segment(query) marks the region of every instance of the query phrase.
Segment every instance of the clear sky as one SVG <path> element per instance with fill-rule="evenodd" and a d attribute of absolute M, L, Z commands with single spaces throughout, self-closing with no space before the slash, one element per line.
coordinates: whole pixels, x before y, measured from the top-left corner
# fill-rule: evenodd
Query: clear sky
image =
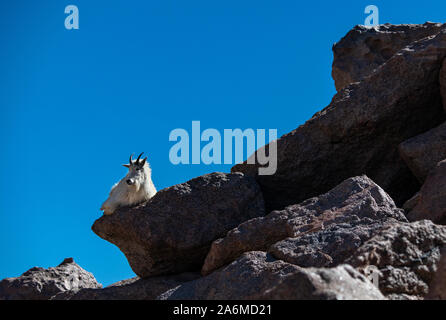
<path fill-rule="evenodd" d="M 261 1 L 257 0 L 193 1 L 152 0 L 148 1 L 98 1 L 76 0 L 36 1 L 13 0 L 0 3 L 0 278 L 17 276 L 32 266 L 54 267 L 66 257 L 71 257 L 105 285 L 134 276 L 124 256 L 118 248 L 95 235 L 90 228 L 95 219 L 101 216 L 99 209 L 113 184 L 125 175 L 126 171 L 120 164 L 127 162 L 130 153 L 147 152 L 153 171 L 153 180 L 157 188 L 161 189 L 213 171 L 229 171 L 230 165 L 172 165 L 169 160 L 169 132 L 176 128 L 190 129 L 192 120 L 200 120 L 202 129 L 277 128 L 279 136 L 294 129 L 329 103 L 335 91 L 331 76 L 332 46 L 355 25 L 364 23 L 366 6 L 373 3 L 380 8 L 380 23 L 404 23 L 445 22 L 446 1 Z M 80 30 L 66 30 L 64 7 L 70 4 L 79 6 Z"/>

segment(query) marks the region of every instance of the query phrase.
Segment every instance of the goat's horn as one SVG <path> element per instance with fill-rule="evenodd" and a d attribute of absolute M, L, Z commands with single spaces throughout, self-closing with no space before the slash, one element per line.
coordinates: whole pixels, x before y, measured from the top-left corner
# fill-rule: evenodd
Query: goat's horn
<path fill-rule="evenodd" d="M 130 155 L 129 164 L 132 164 L 132 158 L 133 154 Z"/>
<path fill-rule="evenodd" d="M 140 159 L 144 152 L 142 152 L 138 157 L 136 161 L 137 165 L 138 164 Z"/>

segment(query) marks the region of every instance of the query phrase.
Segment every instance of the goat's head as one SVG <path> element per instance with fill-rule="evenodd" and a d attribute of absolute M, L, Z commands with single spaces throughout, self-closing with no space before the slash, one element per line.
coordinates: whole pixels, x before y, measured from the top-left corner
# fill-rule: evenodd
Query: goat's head
<path fill-rule="evenodd" d="M 134 187 L 139 191 L 139 188 L 148 177 L 149 179 L 150 171 L 147 161 L 147 157 L 141 160 L 142 152 L 135 161 L 133 160 L 131 155 L 129 160 L 129 164 L 122 165 L 130 170 L 124 179 L 125 183 L 129 186 Z"/>

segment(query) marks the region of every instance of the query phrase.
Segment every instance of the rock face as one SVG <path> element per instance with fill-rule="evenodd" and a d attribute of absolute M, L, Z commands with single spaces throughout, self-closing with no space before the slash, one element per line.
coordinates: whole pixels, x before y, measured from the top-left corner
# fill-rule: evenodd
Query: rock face
<path fill-rule="evenodd" d="M 356 26 L 350 31 L 337 43 L 333 47 L 334 58 L 332 70 L 332 76 L 335 82 L 336 89 L 339 91 L 352 83 L 357 82 L 369 75 L 376 69 L 392 57 L 397 52 L 415 41 L 437 34 L 441 30 L 442 24 L 428 22 L 422 25 L 393 25 L 387 24 L 381 25 L 377 28 L 372 28 L 360 25 Z"/>
<path fill-rule="evenodd" d="M 176 287 L 185 282 L 194 280 L 199 277 L 199 273 L 185 273 L 177 275 L 154 277 L 153 278 L 143 279 L 137 277 L 130 279 L 117 282 L 105 288 L 97 288 L 79 289 L 62 292 L 53 297 L 52 300 L 154 300 L 162 293 Z"/>
<path fill-rule="evenodd" d="M 413 221 L 427 219 L 439 224 L 446 224 L 446 160 L 439 162 L 428 177 L 423 185 L 419 194 L 418 201 L 413 210 L 409 212 L 407 216 L 409 220 Z"/>
<path fill-rule="evenodd" d="M 443 105 L 445 112 L 446 110 L 446 60 L 443 60 L 442 69 L 441 67 L 439 79 L 441 94 L 443 101 Z"/>
<path fill-rule="evenodd" d="M 437 266 L 437 270 L 429 286 L 429 292 L 425 299 L 434 300 L 446 300 L 446 246 L 441 251 L 441 257 L 440 261 Z"/>
<path fill-rule="evenodd" d="M 329 106 L 317 113 L 303 125 L 277 140 L 277 172 L 273 175 L 258 175 L 258 165 L 239 164 L 232 168 L 232 172 L 242 172 L 256 177 L 262 189 L 267 209 L 281 209 L 288 205 L 294 204 L 327 191 L 349 177 L 366 174 L 392 196 L 397 205 L 401 205 L 419 190 L 420 185 L 399 155 L 397 148 L 400 143 L 429 130 L 443 122 L 445 118 L 442 105 L 438 78 L 442 62 L 446 54 L 446 31 L 443 30 L 436 35 L 413 43 L 392 56 L 373 73 L 358 83 L 352 84 L 336 94 Z"/>
<path fill-rule="evenodd" d="M 406 212 L 409 212 L 413 210 L 419 201 L 420 199 L 420 192 L 417 192 L 414 196 L 404 203 L 403 208 Z"/>
<path fill-rule="evenodd" d="M 62 292 L 84 288 L 100 288 L 103 286 L 98 283 L 92 274 L 86 271 L 76 264 L 72 258 L 68 258 L 56 267 L 46 269 L 39 267 L 35 267 L 28 270 L 19 277 L 3 279 L 0 283 L 0 300 L 46 300 L 59 293 Z"/>
<path fill-rule="evenodd" d="M 348 265 L 341 265 L 335 268 L 311 268 L 301 269 L 295 273 L 281 280 L 281 282 L 261 295 L 260 299 L 275 300 L 384 300 L 385 298 L 378 289 L 367 278 L 352 267 Z"/>
<path fill-rule="evenodd" d="M 273 258 L 264 252 L 247 252 L 238 259 L 229 265 L 205 277 L 186 283 L 166 292 L 158 298 L 162 300 L 195 299 L 213 300 L 218 299 L 263 299 L 266 292 L 269 298 L 277 298 L 284 296 L 290 299 L 347 299 L 351 298 L 364 299 L 383 299 L 383 297 L 374 286 L 350 267 L 342 267 L 332 270 L 304 269 Z M 290 276 L 293 286 L 289 287 L 288 280 Z"/>
<path fill-rule="evenodd" d="M 212 173 L 160 191 L 146 203 L 130 208 L 119 208 L 113 215 L 99 217 L 91 228 L 96 234 L 120 248 L 138 277 L 101 288 L 92 275 L 69 259 L 53 269 L 32 268 L 19 277 L 0 281 L 0 299 L 109 300 L 244 299 L 307 299 L 330 300 L 357 299 L 446 299 L 446 227 L 435 223 L 446 225 L 446 24 L 427 23 L 423 25 L 383 25 L 376 28 L 356 27 L 334 46 L 333 76 L 339 91 L 328 106 L 298 128 L 272 143 L 277 146 L 277 172 L 270 176 L 259 173 L 259 165 L 240 164 L 233 167 L 231 174 Z"/>
<path fill-rule="evenodd" d="M 428 286 L 434 276 L 440 257 L 440 250 L 446 243 L 446 227 L 436 225 L 429 221 L 425 220 L 413 223 L 400 223 L 383 230 L 360 247 L 346 262 L 357 268 L 362 269 L 375 266 L 379 275 L 379 287 L 382 293 L 392 299 L 423 298 L 428 292 Z"/>
<path fill-rule="evenodd" d="M 442 125 L 418 136 L 412 138 L 400 144 L 399 149 L 400 154 L 408 166 L 421 183 L 423 183 L 431 170 L 435 167 L 438 162 L 446 158 L 446 123 L 443 123 Z"/>
<path fill-rule="evenodd" d="M 392 199 L 377 185 L 366 176 L 360 176 L 348 179 L 327 193 L 317 197 L 309 199 L 297 205 L 290 206 L 281 211 L 275 211 L 264 217 L 255 218 L 245 222 L 229 232 L 225 237 L 214 241 L 202 269 L 202 274 L 207 274 L 227 263 L 231 262 L 244 252 L 258 250 L 266 251 L 272 245 L 270 252 L 277 258 L 302 266 L 326 267 L 336 265 L 343 261 L 366 240 L 370 238 L 388 222 L 393 221 L 407 221 L 402 211 L 396 207 Z"/>
<path fill-rule="evenodd" d="M 297 271 L 299 267 L 277 260 L 263 252 L 249 252 L 243 255 L 237 260 L 224 268 L 213 273 L 208 276 L 186 283 L 166 292 L 158 298 L 162 300 L 175 300 L 184 299 L 189 300 L 204 299 L 208 300 L 227 299 L 256 299 L 260 291 L 264 292 L 278 282 L 284 277 Z"/>
<path fill-rule="evenodd" d="M 95 233 L 104 239 L 113 243 L 125 254 L 134 272 L 142 278 L 152 276 L 199 270 L 212 242 L 242 222 L 265 214 L 263 198 L 259 187 L 253 178 L 246 177 L 241 174 L 212 173 L 160 191 L 148 202 L 133 208 L 122 209 L 109 216 L 103 216 L 95 222 L 92 228 Z"/>
<path fill-rule="evenodd" d="M 369 218 L 361 219 L 353 216 L 338 220 L 336 224 L 330 226 L 325 229 L 312 233 L 292 238 L 288 238 L 276 243 L 269 248 L 268 252 L 278 259 L 303 267 L 330 267 L 338 265 L 342 263 L 347 259 L 367 240 L 373 236 L 384 227 L 389 226 L 390 222 L 372 222 Z"/>

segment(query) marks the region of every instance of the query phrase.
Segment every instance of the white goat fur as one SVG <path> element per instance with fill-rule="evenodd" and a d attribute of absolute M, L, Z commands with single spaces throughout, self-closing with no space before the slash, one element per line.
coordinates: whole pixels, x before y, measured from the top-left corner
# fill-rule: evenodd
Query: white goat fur
<path fill-rule="evenodd" d="M 112 187 L 108 198 L 102 205 L 100 210 L 104 210 L 104 215 L 110 215 L 119 207 L 130 206 L 134 206 L 146 201 L 153 197 L 157 191 L 151 179 L 151 169 L 149 165 L 146 161 L 147 157 L 139 162 L 139 159 L 133 162 L 130 157 L 130 165 L 123 165 L 130 169 L 127 175 Z M 128 184 L 129 179 L 132 184 Z"/>

